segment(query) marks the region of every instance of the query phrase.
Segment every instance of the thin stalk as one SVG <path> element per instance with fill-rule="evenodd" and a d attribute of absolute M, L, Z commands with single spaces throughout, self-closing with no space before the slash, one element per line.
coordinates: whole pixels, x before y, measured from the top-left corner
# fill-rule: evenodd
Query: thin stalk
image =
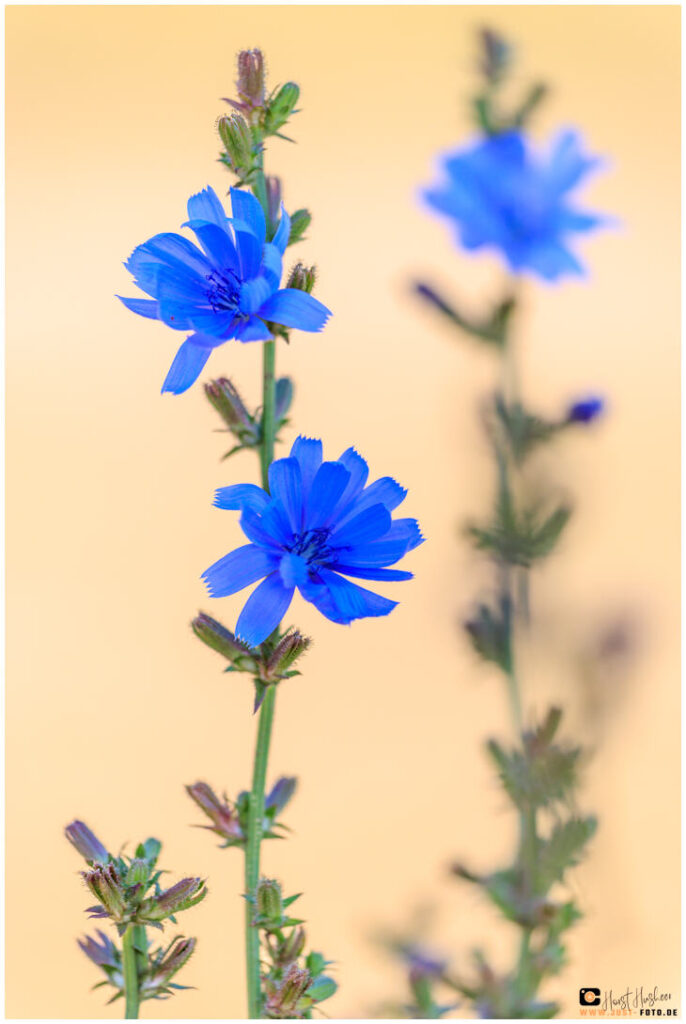
<path fill-rule="evenodd" d="M 260 455 L 263 488 L 268 491 L 268 471 L 274 456 L 275 430 L 275 362 L 276 344 L 275 340 L 263 342 L 263 400 L 262 423 L 262 440 Z"/>
<path fill-rule="evenodd" d="M 139 979 L 136 962 L 136 953 L 134 940 L 135 936 L 135 926 L 129 924 L 123 936 L 122 943 L 122 956 L 125 996 L 125 1019 L 138 1019 L 139 1013 Z"/>

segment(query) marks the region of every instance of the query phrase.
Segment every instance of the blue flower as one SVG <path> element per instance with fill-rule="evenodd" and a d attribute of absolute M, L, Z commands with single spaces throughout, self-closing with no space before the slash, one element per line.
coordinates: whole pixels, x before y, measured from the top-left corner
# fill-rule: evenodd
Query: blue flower
<path fill-rule="evenodd" d="M 388 476 L 367 485 L 368 463 L 351 447 L 335 461 L 323 462 L 322 441 L 298 436 L 288 457 L 276 460 L 269 468 L 269 494 L 254 484 L 239 484 L 218 489 L 214 504 L 221 509 L 241 510 L 241 526 L 250 543 L 224 556 L 202 574 L 212 598 L 231 595 L 262 579 L 247 601 L 236 625 L 236 635 L 251 647 L 263 642 L 282 621 L 296 590 L 332 622 L 347 624 L 358 618 L 386 615 L 398 604 L 349 581 L 345 576 L 374 581 L 398 581 L 412 578 L 412 573 L 388 568 L 423 541 L 416 519 L 392 519 L 391 513 L 404 499 L 407 491 Z"/>
<path fill-rule="evenodd" d="M 580 141 L 574 131 L 561 132 L 547 155 L 537 152 L 523 134 L 517 131 L 507 131 L 451 153 L 443 159 L 448 181 L 424 192 L 424 197 L 431 207 L 456 222 L 460 244 L 468 251 L 488 247 L 498 250 L 513 272 L 528 272 L 552 282 L 566 274 L 582 275 L 585 271 L 567 244 L 573 234 L 588 232 L 608 222 L 606 218 L 578 210 L 569 203 L 569 194 L 587 173 L 599 165 L 601 160 L 582 155 Z"/>
<path fill-rule="evenodd" d="M 153 298 L 120 298 L 126 307 L 141 316 L 160 320 L 177 331 L 193 331 L 179 349 L 161 390 L 179 394 L 190 388 L 200 374 L 212 349 L 233 338 L 243 342 L 270 340 L 269 323 L 311 332 L 321 331 L 331 312 L 308 293 L 292 288 L 279 288 L 282 274 L 282 258 L 290 236 L 290 220 L 284 208 L 273 239 L 267 243 L 265 218 L 258 200 L 249 192 L 231 188 L 232 218 L 228 218 L 215 192 L 209 187 L 188 199 L 188 226 L 196 234 L 200 249 L 181 234 L 160 233 L 136 248 L 125 265 L 140 288 Z"/>
<path fill-rule="evenodd" d="M 567 413 L 567 422 L 572 423 L 589 423 L 601 415 L 605 407 L 604 399 L 598 396 L 588 396 L 571 404 Z"/>

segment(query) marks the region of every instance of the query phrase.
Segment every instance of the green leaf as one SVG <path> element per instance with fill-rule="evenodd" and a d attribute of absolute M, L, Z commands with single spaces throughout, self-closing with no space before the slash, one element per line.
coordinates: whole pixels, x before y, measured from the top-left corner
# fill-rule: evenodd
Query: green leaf
<path fill-rule="evenodd" d="M 307 995 L 315 1002 L 321 1002 L 333 996 L 337 990 L 338 985 L 330 976 L 320 975 L 312 984 L 307 991 Z"/>
<path fill-rule="evenodd" d="M 596 831 L 597 821 L 593 816 L 583 818 L 574 817 L 555 825 L 549 838 L 540 842 L 536 875 L 537 888 L 542 892 L 546 892 L 555 882 L 562 881 L 567 870 L 578 863 L 586 845 Z"/>

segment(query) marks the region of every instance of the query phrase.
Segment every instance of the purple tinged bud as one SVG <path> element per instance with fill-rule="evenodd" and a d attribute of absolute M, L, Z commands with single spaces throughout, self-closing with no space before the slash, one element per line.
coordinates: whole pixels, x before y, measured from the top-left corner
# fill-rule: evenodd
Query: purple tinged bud
<path fill-rule="evenodd" d="M 87 886 L 104 908 L 108 917 L 117 922 L 121 922 L 124 918 L 126 910 L 125 893 L 116 866 L 112 863 L 102 865 L 96 863 L 92 870 L 81 873 Z"/>
<path fill-rule="evenodd" d="M 598 396 L 587 396 L 587 397 L 577 401 L 570 405 L 567 414 L 567 423 L 581 423 L 586 424 L 591 422 L 601 415 L 605 407 L 604 399 Z"/>
<path fill-rule="evenodd" d="M 281 967 L 286 967 L 290 964 L 295 963 L 304 950 L 306 941 L 306 934 L 304 929 L 300 925 L 292 930 L 286 939 L 282 942 L 273 942 L 274 937 L 270 936 L 271 941 L 270 948 L 272 956 L 276 964 Z"/>
<path fill-rule="evenodd" d="M 201 612 L 192 622 L 191 626 L 195 635 L 209 647 L 219 653 L 231 663 L 245 669 L 247 671 L 257 671 L 255 662 L 249 650 L 243 643 L 236 639 L 233 633 L 212 617 Z"/>
<path fill-rule="evenodd" d="M 116 946 L 104 932 L 97 929 L 98 941 L 90 935 L 77 940 L 77 944 L 85 955 L 97 966 L 116 968 L 121 967 L 121 958 Z"/>
<path fill-rule="evenodd" d="M 316 277 L 316 266 L 308 267 L 299 262 L 291 270 L 287 283 L 287 287 L 303 291 L 311 294 L 315 285 Z"/>
<path fill-rule="evenodd" d="M 253 137 L 249 126 L 244 117 L 237 112 L 228 116 L 220 117 L 217 122 L 217 129 L 221 140 L 230 159 L 232 168 L 241 175 L 249 173 L 253 164 Z"/>
<path fill-rule="evenodd" d="M 265 74 L 263 53 L 258 49 L 240 51 L 237 59 L 238 71 L 238 76 L 236 84 L 239 98 L 246 107 L 251 110 L 261 107 L 264 103 L 265 97 Z"/>
<path fill-rule="evenodd" d="M 212 822 L 212 826 L 199 826 L 211 830 L 223 838 L 234 841 L 241 841 L 245 838 L 239 823 L 238 814 L 225 797 L 222 801 L 207 783 L 201 782 L 196 783 L 185 787 L 188 794 Z"/>
<path fill-rule="evenodd" d="M 259 426 L 248 411 L 239 393 L 231 381 L 225 378 L 220 378 L 204 385 L 205 394 L 228 428 L 242 443 L 258 443 L 260 439 Z"/>
<path fill-rule="evenodd" d="M 154 994 L 166 988 L 172 978 L 188 961 L 194 953 L 197 943 L 196 938 L 189 938 L 177 937 L 166 954 L 157 964 L 153 965 L 149 976 L 142 981 L 142 992 L 146 997 L 154 998 Z"/>
<path fill-rule="evenodd" d="M 265 1008 L 267 1016 L 271 1018 L 289 1018 L 298 1017 L 298 1004 L 312 983 L 310 972 L 293 964 L 289 968 L 280 984 L 274 985 L 268 993 Z"/>
<path fill-rule="evenodd" d="M 143 885 L 147 884 L 150 874 L 150 867 L 148 862 L 141 858 L 135 858 L 131 863 L 127 872 L 126 881 L 126 886 Z"/>
<path fill-rule="evenodd" d="M 65 834 L 68 839 L 86 861 L 92 862 L 107 863 L 110 855 L 103 845 L 83 822 L 76 820 L 65 828 Z"/>
<path fill-rule="evenodd" d="M 199 902 L 206 896 L 207 892 L 204 881 L 199 878 L 185 878 L 163 892 L 159 896 L 148 899 L 140 909 L 140 919 L 155 922 L 164 920 L 164 919 L 191 907 Z"/>
<path fill-rule="evenodd" d="M 275 816 L 279 814 L 290 801 L 297 787 L 297 778 L 293 777 L 281 777 L 276 783 L 265 799 L 265 811 L 273 808 L 275 812 Z"/>
<path fill-rule="evenodd" d="M 276 225 L 280 218 L 281 213 L 282 193 L 282 189 L 281 180 L 276 176 L 266 176 L 265 181 L 267 200 L 268 217 L 272 226 Z"/>
<path fill-rule="evenodd" d="M 295 630 L 281 638 L 268 660 L 266 667 L 266 681 L 272 681 L 282 678 L 284 674 L 290 670 L 296 661 L 311 645 L 311 640 Z"/>

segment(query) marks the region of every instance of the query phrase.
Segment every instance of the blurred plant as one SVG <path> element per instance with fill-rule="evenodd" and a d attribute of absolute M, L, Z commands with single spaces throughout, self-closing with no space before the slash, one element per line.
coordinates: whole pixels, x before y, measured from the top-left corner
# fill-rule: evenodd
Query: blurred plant
<path fill-rule="evenodd" d="M 174 991 L 188 988 L 171 981 L 193 954 L 197 940 L 177 936 L 167 945 L 154 948 L 148 939 L 147 927 L 162 930 L 164 921 L 176 924 L 176 915 L 200 902 L 208 894 L 204 882 L 198 878 L 186 878 L 164 890 L 159 881 L 163 872 L 156 867 L 162 843 L 152 838 L 137 846 L 133 858 L 124 855 L 112 856 L 82 821 L 73 821 L 65 830 L 66 837 L 87 862 L 88 870 L 82 871 L 81 876 L 97 903 L 86 910 L 90 918 L 109 920 L 115 926 L 120 945 L 101 930 L 97 930 L 97 939 L 89 936 L 77 941 L 79 947 L 106 977 L 94 987 L 108 986 L 116 990 L 109 1002 L 125 998 L 125 1019 L 138 1019 L 140 1003 L 145 1000 L 168 998 Z"/>
<path fill-rule="evenodd" d="M 219 161 L 235 175 L 229 218 L 213 189 L 207 188 L 189 199 L 187 225 L 195 234 L 199 247 L 177 234 L 159 234 L 136 248 L 126 265 L 149 299 L 122 299 L 129 310 L 190 334 L 178 351 L 162 389 L 179 395 L 196 381 L 213 349 L 231 339 L 262 344 L 262 405 L 250 410 L 233 381 L 223 376 L 205 385 L 205 395 L 234 441 L 223 458 L 251 449 L 259 456 L 262 484 L 234 484 L 217 490 L 215 506 L 240 512 L 240 523 L 248 543 L 222 557 L 203 573 L 211 598 L 227 597 L 261 581 L 249 597 L 233 631 L 203 612 L 191 624 L 196 637 L 228 661 L 227 672 L 248 674 L 254 685 L 254 711 L 259 713 L 251 789 L 231 799 L 200 780 L 186 790 L 211 823 L 202 826 L 221 838 L 223 847 L 239 847 L 244 853 L 246 965 L 249 1018 L 310 1017 L 312 1009 L 333 994 L 336 984 L 322 972 L 328 963 L 319 953 L 304 954 L 305 932 L 282 911 L 293 899 L 281 900 L 279 883 L 260 880 L 261 840 L 282 835 L 286 827 L 279 819 L 295 789 L 295 779 L 281 778 L 265 796 L 267 767 L 278 684 L 299 674 L 300 660 L 312 642 L 296 629 L 281 626 L 296 589 L 328 619 L 339 624 L 388 614 L 397 604 L 348 580 L 401 581 L 412 573 L 389 568 L 422 541 L 416 520 L 391 518 L 407 492 L 388 476 L 367 485 L 369 466 L 352 447 L 334 461 L 324 461 L 322 441 L 298 436 L 287 458 L 273 459 L 279 432 L 288 422 L 294 391 L 291 379 L 275 377 L 276 339 L 288 341 L 291 328 L 318 333 L 331 313 L 313 295 L 316 269 L 296 262 L 281 289 L 284 252 L 303 238 L 312 218 L 305 208 L 286 212 L 280 179 L 264 174 L 265 142 L 272 137 L 287 138 L 282 132 L 297 108 L 300 88 L 291 81 L 270 91 L 266 86 L 264 57 L 258 49 L 239 53 L 236 99 L 226 99 L 234 112 L 216 122 L 223 150 Z"/>
<path fill-rule="evenodd" d="M 506 109 L 500 92 L 511 70 L 512 47 L 495 32 L 488 30 L 481 35 L 481 88 L 471 104 L 482 139 L 450 154 L 443 162 L 448 179 L 423 194 L 430 207 L 451 219 L 464 249 L 492 248 L 514 275 L 488 315 L 474 320 L 424 281 L 416 286 L 418 296 L 442 315 L 444 321 L 489 347 L 500 363 L 500 386 L 486 404 L 483 420 L 498 479 L 492 511 L 482 522 L 468 524 L 467 536 L 489 559 L 495 570 L 495 593 L 477 604 L 463 627 L 478 657 L 497 666 L 506 682 L 515 738 L 510 745 L 490 738 L 486 749 L 519 822 L 519 839 L 511 864 L 482 875 L 457 862 L 452 874 L 478 887 L 519 934 L 519 951 L 512 969 L 498 974 L 482 951 L 475 951 L 473 976 L 464 977 L 444 965 L 420 973 L 427 1012 L 438 1006 L 434 992 L 439 982 L 458 992 L 481 1018 L 533 1018 L 555 1016 L 557 1003 L 540 1001 L 540 983 L 561 970 L 565 962 L 565 933 L 581 915 L 575 901 L 564 896 L 561 884 L 583 855 L 596 827 L 596 820 L 575 810 L 581 748 L 560 738 L 562 710 L 552 707 L 536 722 L 523 720 L 518 645 L 530 626 L 530 575 L 557 547 L 572 513 L 571 504 L 537 479 L 535 489 L 527 471 L 533 454 L 572 427 L 589 424 L 603 413 L 603 400 L 595 395 L 579 397 L 553 419 L 528 409 L 520 395 L 512 326 L 518 307 L 519 275 L 528 274 L 548 282 L 583 271 L 569 244 L 574 234 L 600 227 L 605 218 L 580 212 L 570 203 L 569 194 L 599 161 L 583 156 L 578 136 L 568 131 L 558 137 L 548 158 L 538 154 L 527 134 L 530 117 L 548 91 L 543 83 L 534 84 L 515 108 Z M 409 964 L 410 985 L 417 968 Z"/>

